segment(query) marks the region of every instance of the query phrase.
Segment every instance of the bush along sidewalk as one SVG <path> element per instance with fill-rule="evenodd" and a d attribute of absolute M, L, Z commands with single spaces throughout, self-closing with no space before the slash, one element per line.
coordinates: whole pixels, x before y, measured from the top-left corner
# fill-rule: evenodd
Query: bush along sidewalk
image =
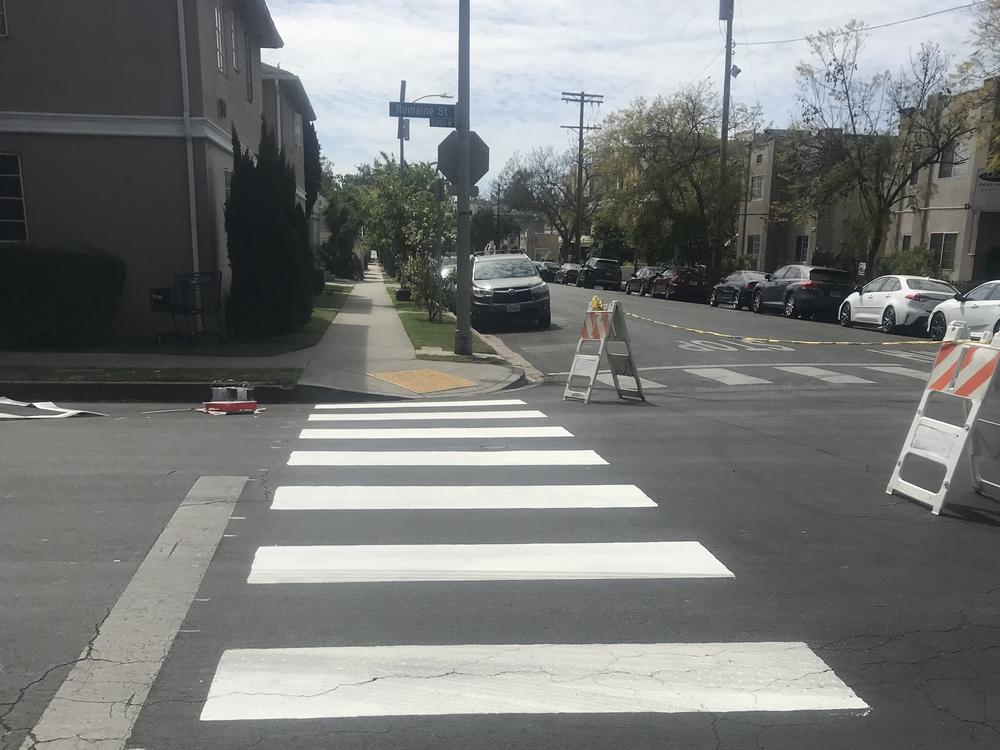
<path fill-rule="evenodd" d="M 451 354 L 454 344 L 455 318 L 449 313 L 443 313 L 439 319 L 434 321 L 429 320 L 426 307 L 414 301 L 398 301 L 391 287 L 389 293 L 404 328 L 420 359 L 440 359 L 452 361 L 484 361 L 477 358 L 463 357 Z M 476 334 L 473 339 L 473 353 L 483 355 L 497 355 L 496 351 Z M 440 354 L 421 354 L 420 349 L 442 349 Z M 495 362 L 504 363 L 503 359 L 498 357 Z"/>

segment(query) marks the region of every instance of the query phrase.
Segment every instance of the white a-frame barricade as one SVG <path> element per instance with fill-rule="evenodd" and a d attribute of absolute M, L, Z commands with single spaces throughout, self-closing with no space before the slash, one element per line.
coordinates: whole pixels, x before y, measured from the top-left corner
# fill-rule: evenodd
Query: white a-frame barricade
<path fill-rule="evenodd" d="M 935 515 L 939 514 L 951 486 L 956 468 L 968 444 L 971 469 L 975 490 L 982 493 L 987 487 L 999 491 L 1000 485 L 983 479 L 981 471 L 983 461 L 986 457 L 997 459 L 1000 451 L 983 454 L 989 448 L 980 428 L 984 425 L 996 430 L 1000 424 L 979 418 L 983 403 L 993 391 L 1000 355 L 1000 336 L 990 338 L 989 334 L 980 342 L 970 342 L 968 328 L 960 321 L 952 324 L 941 346 L 929 380 L 886 491 L 929 505 Z M 904 463 L 911 455 L 944 468 L 944 476 L 938 489 L 923 487 L 902 478 Z M 964 423 L 956 424 L 927 416 L 928 404 L 932 397 L 947 406 L 961 405 L 965 413 Z"/>
<path fill-rule="evenodd" d="M 573 399 L 589 403 L 602 361 L 606 356 L 615 388 L 619 397 L 645 400 L 641 382 L 632 353 L 623 311 L 617 302 L 612 302 L 609 310 L 593 310 L 586 313 L 574 359 L 564 393 L 564 400 Z M 622 383 L 622 378 L 632 378 L 635 387 L 628 387 Z"/>

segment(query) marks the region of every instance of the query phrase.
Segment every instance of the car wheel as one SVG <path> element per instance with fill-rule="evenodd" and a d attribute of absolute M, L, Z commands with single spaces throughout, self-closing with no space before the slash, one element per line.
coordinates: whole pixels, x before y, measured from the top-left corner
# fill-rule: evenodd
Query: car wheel
<path fill-rule="evenodd" d="M 732 310 L 740 310 L 742 306 L 741 301 L 741 297 L 739 291 L 734 294 L 732 305 Z"/>
<path fill-rule="evenodd" d="M 845 302 L 841 307 L 838 318 L 841 326 L 848 328 L 852 326 L 851 307 L 849 303 Z"/>
<path fill-rule="evenodd" d="M 995 337 L 999 332 L 1000 334 L 1000 320 L 998 320 L 995 324 L 993 328 L 993 333 Z"/>
<path fill-rule="evenodd" d="M 712 291 L 709 297 L 708 304 L 713 307 L 717 307 L 718 305 L 717 296 L 715 290 Z"/>
<path fill-rule="evenodd" d="M 752 299 L 751 308 L 754 313 L 762 314 L 764 311 L 762 300 L 760 292 L 756 292 Z"/>
<path fill-rule="evenodd" d="M 896 327 L 896 318 L 894 309 L 890 306 L 885 309 L 882 316 L 880 328 L 885 334 L 892 334 Z"/>
<path fill-rule="evenodd" d="M 631 295 L 631 286 L 630 284 L 626 284 L 625 289 L 625 294 L 627 295 Z"/>
<path fill-rule="evenodd" d="M 799 316 L 799 312 L 796 305 L 794 294 L 790 294 L 786 296 L 783 311 L 784 316 L 787 318 L 794 318 Z"/>
<path fill-rule="evenodd" d="M 938 312 L 933 315 L 929 328 L 929 333 L 932 339 L 939 341 L 942 341 L 947 332 L 947 322 L 943 313 Z"/>

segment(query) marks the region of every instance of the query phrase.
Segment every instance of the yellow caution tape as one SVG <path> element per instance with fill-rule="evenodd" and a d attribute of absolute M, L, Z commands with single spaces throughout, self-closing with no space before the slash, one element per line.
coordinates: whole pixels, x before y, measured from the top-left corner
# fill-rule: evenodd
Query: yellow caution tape
<path fill-rule="evenodd" d="M 686 332 L 751 343 L 812 345 L 816 346 L 827 345 L 852 346 L 900 346 L 929 345 L 938 346 L 941 342 L 924 340 L 862 342 L 852 341 L 819 341 L 780 339 L 742 336 L 692 328 L 664 322 L 625 312 L 627 316 L 658 325 Z"/>

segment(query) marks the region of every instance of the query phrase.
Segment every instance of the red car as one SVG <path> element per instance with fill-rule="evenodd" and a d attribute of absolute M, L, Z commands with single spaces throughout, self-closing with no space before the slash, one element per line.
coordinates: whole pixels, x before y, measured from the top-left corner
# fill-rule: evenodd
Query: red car
<path fill-rule="evenodd" d="M 654 297 L 661 297 L 665 299 L 677 299 L 704 303 L 709 297 L 709 286 L 704 272 L 700 269 L 688 268 L 676 268 L 668 269 L 652 281 L 650 294 Z"/>

